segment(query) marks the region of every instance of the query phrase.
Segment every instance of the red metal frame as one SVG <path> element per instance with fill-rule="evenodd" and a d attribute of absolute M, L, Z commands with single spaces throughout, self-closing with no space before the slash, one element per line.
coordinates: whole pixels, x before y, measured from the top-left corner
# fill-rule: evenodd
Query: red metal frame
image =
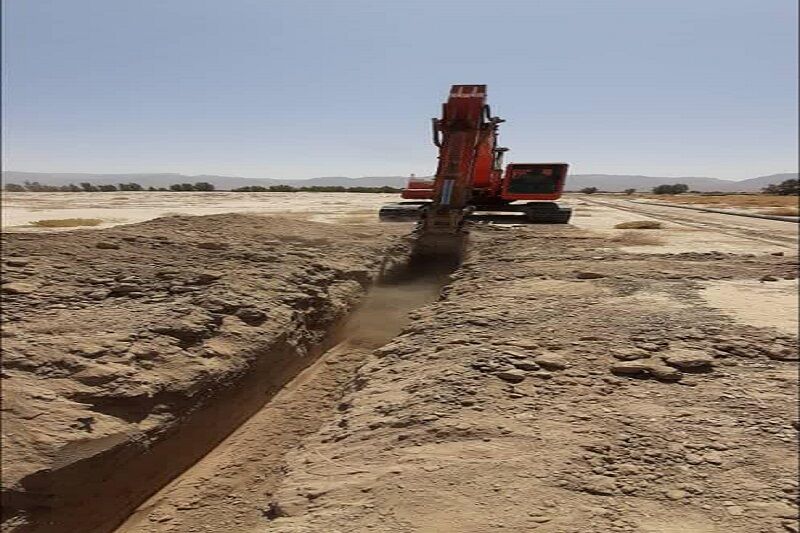
<path fill-rule="evenodd" d="M 516 200 L 551 201 L 561 197 L 569 165 L 561 163 L 510 164 L 504 173 L 501 166 L 502 154 L 507 150 L 497 145 L 498 125 L 504 120 L 491 116 L 486 100 L 486 85 L 454 85 L 442 110 L 442 118 L 433 120 L 433 142 L 440 149 L 437 168 L 434 180 L 411 179 L 400 195 L 406 199 L 434 199 L 435 208 L 458 209 L 468 205 L 503 205 Z M 554 181 L 552 193 L 525 194 L 509 192 L 510 185 L 515 176 L 531 170 L 552 175 Z"/>

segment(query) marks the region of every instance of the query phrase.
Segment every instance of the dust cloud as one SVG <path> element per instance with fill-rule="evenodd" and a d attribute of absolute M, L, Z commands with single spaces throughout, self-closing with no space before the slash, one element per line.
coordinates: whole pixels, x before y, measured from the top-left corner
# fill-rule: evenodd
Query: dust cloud
<path fill-rule="evenodd" d="M 344 326 L 343 334 L 348 344 L 365 348 L 373 349 L 382 346 L 399 334 L 410 321 L 409 313 L 413 310 L 437 299 L 444 280 L 437 276 L 427 276 L 395 283 L 378 285 L 374 287 Z"/>

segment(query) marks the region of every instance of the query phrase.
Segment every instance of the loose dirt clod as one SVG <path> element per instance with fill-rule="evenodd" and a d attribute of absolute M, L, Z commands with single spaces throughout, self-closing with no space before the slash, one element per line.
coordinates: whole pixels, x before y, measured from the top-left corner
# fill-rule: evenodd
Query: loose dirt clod
<path fill-rule="evenodd" d="M 664 245 L 665 243 L 663 238 L 650 234 L 643 233 L 635 231 L 626 231 L 613 237 L 612 236 L 611 241 L 625 246 L 653 246 Z"/>
<path fill-rule="evenodd" d="M 662 229 L 662 223 L 655 221 L 647 220 L 649 221 L 631 221 L 627 222 L 619 223 L 614 226 L 615 229 Z"/>

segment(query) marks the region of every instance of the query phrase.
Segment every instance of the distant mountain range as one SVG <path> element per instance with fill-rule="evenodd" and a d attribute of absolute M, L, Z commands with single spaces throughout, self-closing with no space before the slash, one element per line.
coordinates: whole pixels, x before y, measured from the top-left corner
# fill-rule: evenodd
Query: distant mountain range
<path fill-rule="evenodd" d="M 276 185 L 311 186 L 378 187 L 382 186 L 403 187 L 408 178 L 399 176 L 369 177 L 352 178 L 346 177 L 322 177 L 300 180 L 264 178 L 248 178 L 213 175 L 186 175 L 174 173 L 125 174 L 59 173 L 5 171 L 1 174 L 3 183 L 22 184 L 27 181 L 50 185 L 65 185 L 72 183 L 89 182 L 96 185 L 136 182 L 145 187 L 167 187 L 172 184 L 181 183 L 210 182 L 219 190 L 227 190 L 240 187 L 257 185 L 266 186 Z M 690 190 L 705 192 L 755 192 L 768 185 L 799 177 L 797 173 L 782 173 L 736 181 L 702 177 L 659 177 L 635 175 L 579 174 L 568 176 L 567 189 L 574 191 L 587 187 L 596 187 L 602 191 L 619 192 L 631 188 L 641 191 L 648 191 L 657 185 L 683 183 L 689 186 Z"/>
<path fill-rule="evenodd" d="M 146 187 L 167 187 L 171 184 L 205 182 L 212 183 L 218 190 L 228 190 L 241 187 L 258 185 L 267 187 L 272 185 L 313 186 L 373 187 L 390 186 L 399 188 L 404 186 L 409 178 L 400 176 L 352 178 L 346 177 L 322 177 L 307 179 L 248 178 L 214 175 L 186 175 L 174 173 L 122 174 L 62 173 L 50 173 L 3 171 L 2 176 L 3 183 L 11 183 L 22 184 L 26 181 L 37 182 L 46 185 L 66 185 L 72 183 L 90 182 L 95 185 L 117 184 L 134 182 Z"/>
<path fill-rule="evenodd" d="M 702 177 L 657 177 L 637 175 L 614 175 L 596 174 L 574 175 L 568 176 L 567 183 L 567 190 L 579 190 L 585 187 L 596 187 L 602 191 L 617 192 L 632 188 L 642 192 L 649 191 L 657 185 L 682 183 L 688 185 L 690 190 L 704 192 L 757 192 L 768 185 L 782 182 L 788 179 L 798 179 L 798 173 L 783 173 L 751 178 L 739 181 Z"/>

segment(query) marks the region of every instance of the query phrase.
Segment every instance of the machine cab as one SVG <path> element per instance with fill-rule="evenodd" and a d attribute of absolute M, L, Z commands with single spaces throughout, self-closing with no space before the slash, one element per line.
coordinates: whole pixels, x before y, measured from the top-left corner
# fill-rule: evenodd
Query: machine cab
<path fill-rule="evenodd" d="M 568 163 L 538 163 L 532 164 L 524 163 L 510 163 L 506 168 L 504 178 L 502 182 L 501 197 L 505 200 L 540 200 L 551 201 L 560 198 L 564 187 L 568 169 Z"/>

